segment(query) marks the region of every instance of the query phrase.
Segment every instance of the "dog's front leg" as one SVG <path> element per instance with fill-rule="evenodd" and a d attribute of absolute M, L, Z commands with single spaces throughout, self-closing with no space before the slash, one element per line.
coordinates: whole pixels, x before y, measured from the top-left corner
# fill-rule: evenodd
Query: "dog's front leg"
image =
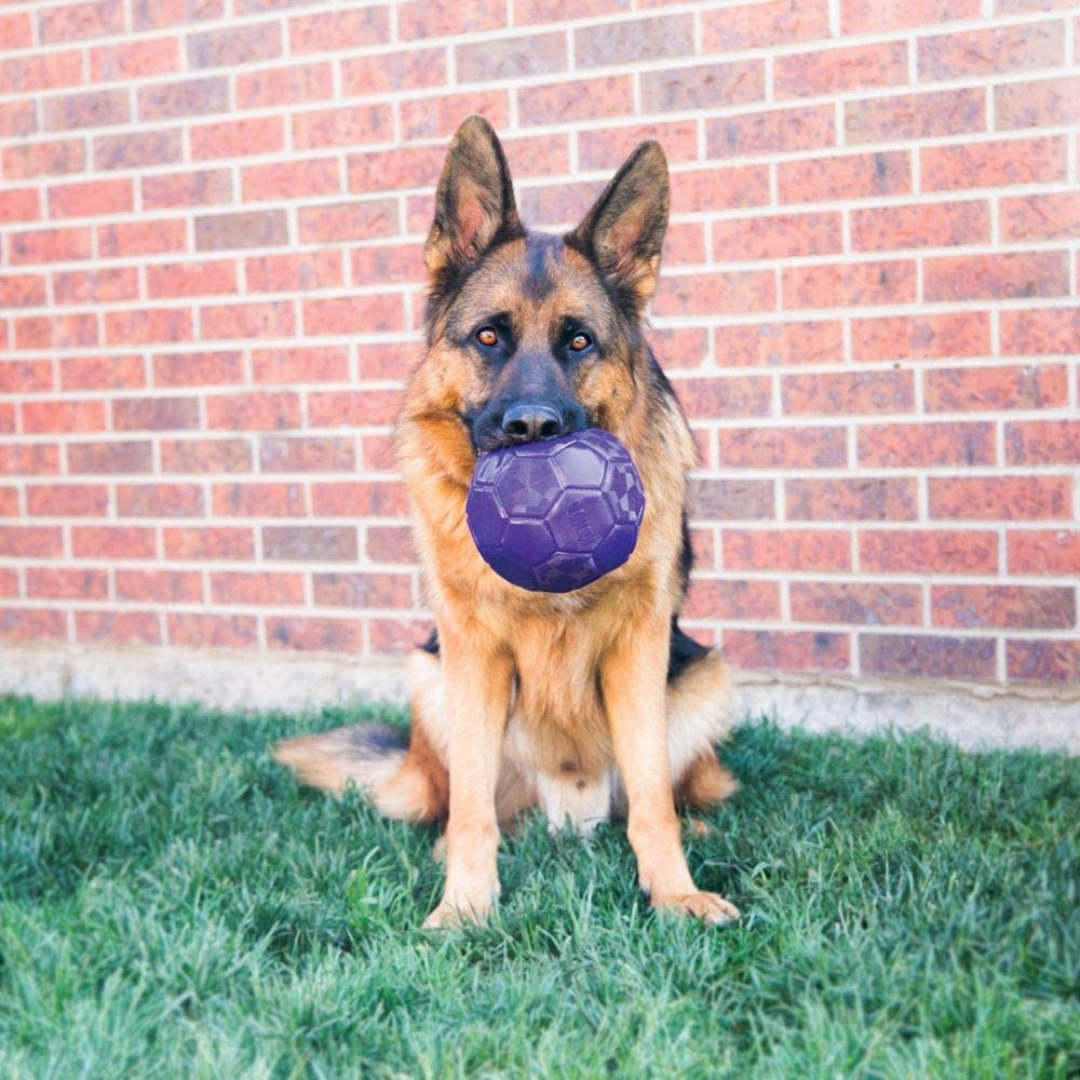
<path fill-rule="evenodd" d="M 513 665 L 509 654 L 478 645 L 479 635 L 441 631 L 441 659 L 445 679 L 448 734 L 449 814 L 446 832 L 446 879 L 442 900 L 425 922 L 426 927 L 445 927 L 466 922 L 483 923 L 499 891 L 496 860 L 499 835 L 495 799 L 501 748 L 510 706 Z"/>
<path fill-rule="evenodd" d="M 666 679 L 670 634 L 670 618 L 658 616 L 642 624 L 630 626 L 606 657 L 601 669 L 601 685 L 616 758 L 628 798 L 628 836 L 638 861 L 639 883 L 654 907 L 697 916 L 711 923 L 723 923 L 740 917 L 737 909 L 719 895 L 698 891 L 692 881 L 683 851 L 675 808 L 669 761 L 666 704 Z"/>

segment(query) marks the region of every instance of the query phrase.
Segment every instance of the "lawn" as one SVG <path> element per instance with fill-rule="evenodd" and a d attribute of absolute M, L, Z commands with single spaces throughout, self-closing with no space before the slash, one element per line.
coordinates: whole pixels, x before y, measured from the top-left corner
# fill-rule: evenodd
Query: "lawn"
<path fill-rule="evenodd" d="M 381 820 L 356 795 L 339 802 L 299 787 L 267 755 L 274 738 L 355 718 L 339 710 L 311 716 L 240 716 L 157 704 L 41 703 L 0 697 L 0 1075 L 6 1078 L 458 1076 L 651 1077 L 1074 1077 L 1080 1074 L 1080 761 L 1031 752 L 972 755 L 920 736 L 853 741 L 791 733 L 765 722 L 743 724 L 724 752 L 743 790 L 712 818 L 712 834 L 688 839 L 692 871 L 701 886 L 727 894 L 745 912 L 742 925 L 717 930 L 653 914 L 637 893 L 624 831 L 604 828 L 591 841 L 549 836 L 534 819 L 501 848 L 503 903 L 494 926 L 440 936 L 417 929 L 439 894 L 440 872 L 430 857 L 431 831 Z"/>

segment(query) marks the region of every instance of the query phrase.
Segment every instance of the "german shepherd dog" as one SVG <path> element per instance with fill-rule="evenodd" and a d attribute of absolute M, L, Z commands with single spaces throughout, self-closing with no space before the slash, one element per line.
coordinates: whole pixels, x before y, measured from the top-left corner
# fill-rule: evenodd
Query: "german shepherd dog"
<path fill-rule="evenodd" d="M 471 115 L 452 138 L 437 190 L 434 220 L 424 251 L 429 286 L 425 356 L 409 382 L 395 443 L 415 514 L 415 535 L 437 630 L 411 660 L 412 722 L 407 742 L 386 728 L 359 725 L 279 743 L 274 754 L 304 781 L 337 792 L 355 783 L 385 815 L 420 822 L 445 820 L 445 894 L 424 925 L 435 927 L 484 921 L 500 891 L 495 862 L 500 829 L 528 808 L 540 807 L 553 831 L 567 824 L 583 834 L 615 815 L 626 815 L 641 886 L 653 905 L 718 923 L 738 918 L 737 909 L 719 895 L 696 890 L 683 852 L 675 804 L 707 809 L 735 788 L 713 749 L 729 723 L 729 677 L 718 653 L 693 641 L 677 626 L 691 562 L 686 510 L 687 474 L 695 459 L 694 443 L 678 401 L 643 336 L 643 312 L 656 287 L 669 205 L 667 162 L 659 144 L 646 141 L 631 155 L 578 227 L 563 237 L 528 232 L 519 219 L 503 147 L 486 119 Z M 626 564 L 586 587 L 562 595 L 527 591 L 505 582 L 483 562 L 466 527 L 465 504 L 478 452 L 589 428 L 607 429 L 629 449 L 645 486 L 646 508 L 636 549 Z"/>

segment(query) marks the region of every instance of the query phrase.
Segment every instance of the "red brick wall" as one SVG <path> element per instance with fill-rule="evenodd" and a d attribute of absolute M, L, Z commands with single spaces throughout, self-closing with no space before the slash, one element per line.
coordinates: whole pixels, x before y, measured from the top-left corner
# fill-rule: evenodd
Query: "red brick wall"
<path fill-rule="evenodd" d="M 749 669 L 1049 684 L 1080 682 L 1077 381 L 1080 79 L 1075 8 L 1050 0 L 778 0 L 738 4 L 541 0 L 291 3 L 287 0 L 95 0 L 0 6 L 0 634 L 9 639 L 384 653 L 402 649 L 425 625 L 417 574 L 406 545 L 406 506 L 387 449 L 403 376 L 416 356 L 421 297 L 419 249 L 447 136 L 468 111 L 483 111 L 504 135 L 526 221 L 551 228 L 574 223 L 620 159 L 644 136 L 662 140 L 673 167 L 673 210 L 664 283 L 654 305 L 655 343 L 684 400 L 701 444 L 694 535 L 699 563 L 687 621 Z"/>

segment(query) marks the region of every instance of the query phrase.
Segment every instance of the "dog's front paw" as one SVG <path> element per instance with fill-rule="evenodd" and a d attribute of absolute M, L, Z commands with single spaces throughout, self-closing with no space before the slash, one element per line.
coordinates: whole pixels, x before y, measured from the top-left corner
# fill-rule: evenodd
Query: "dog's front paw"
<path fill-rule="evenodd" d="M 740 911 L 731 903 L 717 894 L 705 892 L 694 892 L 681 895 L 667 895 L 653 896 L 651 900 L 652 906 L 658 910 L 699 918 L 709 925 L 720 925 L 741 920 Z"/>
<path fill-rule="evenodd" d="M 449 930 L 466 926 L 482 926 L 486 924 L 492 906 L 490 902 L 481 904 L 473 903 L 455 903 L 445 897 L 426 919 L 423 925 L 425 929 Z"/>

